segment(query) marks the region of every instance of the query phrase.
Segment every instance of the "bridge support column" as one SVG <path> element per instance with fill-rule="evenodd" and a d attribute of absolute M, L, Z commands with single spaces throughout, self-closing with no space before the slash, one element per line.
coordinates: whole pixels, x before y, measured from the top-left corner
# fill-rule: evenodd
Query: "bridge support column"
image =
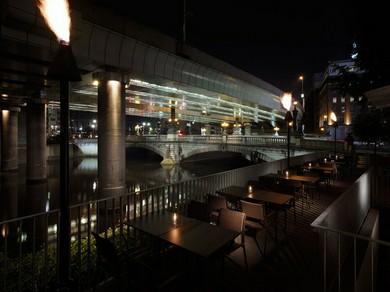
<path fill-rule="evenodd" d="M 160 164 L 163 165 L 172 165 L 179 164 L 180 162 L 181 148 L 180 144 L 176 143 L 172 143 L 174 144 L 167 144 L 166 147 L 167 147 L 165 153 L 164 158 L 161 162 Z"/>
<path fill-rule="evenodd" d="M 106 198 L 126 193 L 126 177 L 125 168 L 126 164 L 125 145 L 125 87 L 127 77 L 118 73 L 110 72 L 101 72 L 93 74 L 93 78 L 99 80 L 98 91 L 98 196 L 101 198 Z"/>
<path fill-rule="evenodd" d="M 27 152 L 26 167 L 26 181 L 38 181 L 47 179 L 46 145 L 46 107 L 45 102 L 41 99 L 33 99 L 28 104 L 26 113 L 27 117 L 26 132 Z"/>
<path fill-rule="evenodd" d="M 21 109 L 17 107 L 11 107 L 9 108 L 3 108 L 1 111 L 1 171 L 12 171 L 18 169 L 18 113 Z"/>

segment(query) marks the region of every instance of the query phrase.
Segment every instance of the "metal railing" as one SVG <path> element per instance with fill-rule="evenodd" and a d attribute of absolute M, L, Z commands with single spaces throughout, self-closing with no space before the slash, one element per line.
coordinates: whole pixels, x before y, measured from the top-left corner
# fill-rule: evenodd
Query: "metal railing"
<path fill-rule="evenodd" d="M 389 186 L 390 176 L 388 171 L 382 171 L 378 174 L 378 169 L 372 168 L 367 171 L 314 221 L 311 226 L 318 232 L 322 254 L 323 292 L 334 291 L 389 291 L 390 285 L 388 278 L 388 272 L 390 248 L 390 243 L 379 239 L 380 234 L 379 223 L 379 218 L 383 216 L 384 209 L 389 207 L 390 190 Z"/>
<path fill-rule="evenodd" d="M 96 253 L 92 244 L 91 231 L 102 233 L 115 236 L 130 233 L 123 223 L 127 220 L 152 212 L 164 209 L 180 212 L 185 211 L 187 202 L 192 199 L 203 200 L 203 196 L 209 193 L 215 193 L 216 190 L 233 184 L 243 186 L 249 180 L 257 180 L 258 176 L 271 172 L 276 172 L 282 170 L 286 167 L 286 159 L 275 161 L 250 166 L 190 180 L 117 196 L 79 204 L 70 207 L 71 233 L 71 253 L 69 266 L 71 278 L 75 281 L 75 285 L 79 291 L 84 291 L 95 285 Z M 46 291 L 51 289 L 58 279 L 58 252 L 59 214 L 59 210 L 53 210 L 47 212 L 0 222 L 1 233 L 0 264 L 0 290 L 4 292 L 9 291 Z M 299 165 L 305 161 L 317 159 L 326 156 L 327 152 L 319 152 L 290 158 L 290 165 Z M 324 233 L 336 232 L 331 228 L 318 223 L 316 229 Z M 353 242 L 355 236 L 360 239 L 361 235 L 357 235 L 353 232 L 342 231 L 343 235 L 350 233 Z M 329 243 L 329 236 L 325 235 L 321 238 L 327 238 L 324 243 Z M 378 244 L 389 245 L 378 241 L 374 242 Z M 375 240 L 367 238 L 370 242 Z"/>

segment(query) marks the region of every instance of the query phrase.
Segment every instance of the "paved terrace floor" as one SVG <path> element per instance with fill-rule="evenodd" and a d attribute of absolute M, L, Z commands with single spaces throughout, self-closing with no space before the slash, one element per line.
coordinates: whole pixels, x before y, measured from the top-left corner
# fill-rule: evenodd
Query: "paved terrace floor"
<path fill-rule="evenodd" d="M 235 251 L 231 256 L 241 267 L 237 266 L 225 259 L 224 277 L 222 281 L 220 273 L 216 272 L 214 265 L 202 265 L 202 281 L 195 276 L 191 277 L 173 291 L 269 291 L 276 292 L 287 291 L 291 292 L 312 291 L 323 291 L 322 282 L 320 278 L 319 244 L 315 233 L 310 225 L 315 219 L 363 173 L 363 169 L 354 169 L 351 175 L 335 181 L 329 189 L 322 188 L 321 197 L 315 196 L 314 202 L 309 209 L 305 207 L 302 209 L 300 200 L 297 204 L 297 221 L 295 225 L 293 212 L 288 212 L 287 234 L 283 230 L 283 216 L 279 216 L 278 244 L 268 237 L 266 256 L 261 255 L 252 237 L 246 236 L 246 245 L 249 268 L 249 272 L 245 273 L 242 249 Z M 261 245 L 263 242 L 262 233 L 259 233 L 257 237 Z M 112 283 L 107 289 L 112 290 Z M 104 287 L 102 291 L 108 291 Z"/>
<path fill-rule="evenodd" d="M 339 196 L 363 173 L 363 169 L 355 169 L 350 176 L 341 178 L 332 183 L 329 189 L 322 187 L 320 198 L 316 195 L 310 208 L 303 207 L 299 200 L 296 205 L 297 219 L 296 225 L 294 222 L 294 216 L 292 211 L 288 211 L 287 234 L 282 230 L 283 224 L 283 216 L 279 216 L 278 244 L 268 237 L 267 245 L 267 251 L 266 256 L 262 257 L 252 237 L 246 237 L 246 243 L 249 269 L 248 273 L 234 265 L 229 261 L 225 259 L 225 268 L 224 287 L 218 287 L 221 283 L 215 283 L 212 277 L 208 277 L 204 291 L 266 291 L 279 292 L 323 291 L 320 268 L 321 268 L 319 259 L 320 253 L 317 237 L 310 224 Z M 237 250 L 232 256 L 243 268 L 244 264 L 242 250 Z M 258 236 L 259 243 L 262 243 L 262 232 Z"/>

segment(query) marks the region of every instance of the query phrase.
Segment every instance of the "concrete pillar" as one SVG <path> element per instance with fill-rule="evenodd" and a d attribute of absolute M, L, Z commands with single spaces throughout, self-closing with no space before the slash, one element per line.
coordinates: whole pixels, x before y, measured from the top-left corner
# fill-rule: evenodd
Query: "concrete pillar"
<path fill-rule="evenodd" d="M 11 107 L 9 108 L 3 108 L 1 111 L 1 171 L 12 171 L 18 169 L 18 113 L 21 109 L 17 107 Z"/>
<path fill-rule="evenodd" d="M 246 123 L 244 124 L 245 128 L 245 135 L 249 136 L 252 135 L 251 130 L 251 123 Z"/>
<path fill-rule="evenodd" d="M 46 107 L 45 102 L 41 99 L 34 99 L 28 102 L 27 109 L 26 137 L 27 147 L 26 177 L 26 181 L 39 181 L 48 179 L 47 178 L 46 144 Z"/>
<path fill-rule="evenodd" d="M 126 172 L 125 137 L 126 126 L 125 121 L 125 85 L 127 82 L 127 77 L 115 72 L 101 72 L 93 74 L 93 78 L 99 80 L 98 91 L 98 194 L 99 198 L 106 198 L 126 193 Z"/>

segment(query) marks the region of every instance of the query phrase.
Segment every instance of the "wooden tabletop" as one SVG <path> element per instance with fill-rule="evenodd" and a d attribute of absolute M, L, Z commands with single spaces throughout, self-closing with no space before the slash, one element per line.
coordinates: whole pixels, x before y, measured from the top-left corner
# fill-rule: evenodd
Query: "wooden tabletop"
<path fill-rule="evenodd" d="M 306 166 L 301 166 L 302 169 L 308 169 L 306 170 L 315 169 L 319 169 L 323 170 L 327 172 L 331 172 L 335 171 L 335 167 L 321 166 L 317 166 L 311 165 L 313 166 L 304 165 Z"/>
<path fill-rule="evenodd" d="M 180 247 L 188 251 L 203 257 L 208 257 L 217 252 L 241 234 L 238 232 L 208 223 L 192 218 L 187 217 L 183 215 L 176 214 L 176 219 L 173 218 L 175 213 L 167 212 L 156 212 L 125 222 L 124 223 L 143 232 L 145 232 L 158 238 Z"/>
<path fill-rule="evenodd" d="M 199 221 L 197 225 L 196 223 L 190 224 L 186 224 L 170 231 L 160 236 L 160 238 L 170 243 L 182 248 L 199 256 L 207 258 L 218 252 L 225 247 L 241 233 L 228 229 Z"/>
<path fill-rule="evenodd" d="M 276 178 L 302 182 L 303 183 L 316 183 L 320 178 L 317 176 L 311 176 L 293 175 L 289 175 L 288 177 L 284 174 L 269 173 L 269 174 L 264 175 L 264 177 Z"/>
<path fill-rule="evenodd" d="M 248 189 L 244 187 L 233 185 L 234 186 L 230 186 L 217 190 L 216 193 L 223 196 L 232 196 L 238 198 L 244 198 L 248 193 Z"/>
<path fill-rule="evenodd" d="M 254 190 L 253 192 L 249 193 L 247 188 L 238 186 L 230 186 L 216 191 L 219 195 L 232 196 L 238 199 L 249 199 L 268 203 L 277 204 L 284 204 L 295 198 L 293 196 L 286 194 L 265 190 Z"/>
<path fill-rule="evenodd" d="M 170 212 L 154 212 L 137 218 L 129 221 L 125 221 L 124 223 L 136 229 L 154 236 L 159 236 L 172 230 L 178 227 L 189 223 L 196 220 L 182 215 Z M 173 219 L 176 214 L 176 220 Z"/>
<path fill-rule="evenodd" d="M 246 198 L 249 199 L 256 201 L 269 203 L 274 204 L 282 205 L 285 204 L 294 199 L 294 196 L 286 194 L 271 191 L 263 190 L 255 190 L 255 191 L 247 195 Z"/>

